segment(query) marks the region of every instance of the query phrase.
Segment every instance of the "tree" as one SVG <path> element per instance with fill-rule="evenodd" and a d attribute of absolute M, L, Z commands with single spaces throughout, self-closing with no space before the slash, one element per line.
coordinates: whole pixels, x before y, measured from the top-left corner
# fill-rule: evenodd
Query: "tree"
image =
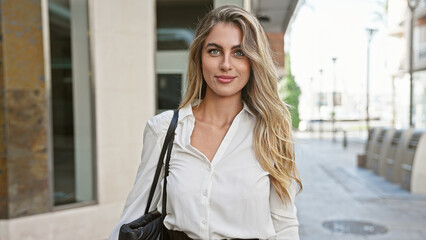
<path fill-rule="evenodd" d="M 289 54 L 286 54 L 285 59 L 286 74 L 279 82 L 279 93 L 281 100 L 290 106 L 289 110 L 291 115 L 292 123 L 293 128 L 298 129 L 300 120 L 299 115 L 299 108 L 298 110 L 299 102 L 299 98 L 301 94 L 300 88 L 296 82 L 294 77 L 291 72 L 290 58 Z"/>

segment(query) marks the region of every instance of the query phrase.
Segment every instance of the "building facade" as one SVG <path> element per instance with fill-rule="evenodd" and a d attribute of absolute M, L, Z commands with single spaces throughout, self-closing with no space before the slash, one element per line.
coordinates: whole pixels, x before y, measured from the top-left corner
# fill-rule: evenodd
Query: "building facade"
<path fill-rule="evenodd" d="M 139 160 L 144 122 L 155 113 L 155 1 L 130 1 L 126 4 L 116 1 L 56 0 L 12 0 L 1 2 L 1 26 L 2 40 L 1 69 L 0 156 L 0 203 L 0 239 L 105 239 L 119 216 L 125 198 L 131 186 Z"/>
<path fill-rule="evenodd" d="M 388 64 L 389 74 L 392 80 L 393 86 L 393 114 L 394 122 L 396 127 L 410 127 L 410 107 L 412 108 L 412 123 L 415 128 L 426 128 L 426 45 L 426 1 L 422 0 L 412 1 L 417 3 L 416 7 L 414 10 L 413 39 L 412 44 L 413 48 L 412 52 L 413 66 L 413 91 L 411 97 L 410 90 L 409 64 L 410 40 L 410 30 L 411 12 L 406 0 L 389 0 L 388 5 L 388 29 L 391 40 Z M 412 96 L 412 106 L 410 106 L 410 100 Z"/>

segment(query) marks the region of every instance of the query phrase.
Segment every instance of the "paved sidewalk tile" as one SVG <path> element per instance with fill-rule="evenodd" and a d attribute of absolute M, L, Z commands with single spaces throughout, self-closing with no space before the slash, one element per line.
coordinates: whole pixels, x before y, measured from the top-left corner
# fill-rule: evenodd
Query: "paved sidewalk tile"
<path fill-rule="evenodd" d="M 308 137 L 308 135 L 296 134 L 296 162 L 302 178 L 303 190 L 296 198 L 300 228 L 300 240 L 371 240 L 426 240 L 426 195 L 414 195 L 396 185 L 389 182 L 369 171 L 356 166 L 356 154 L 364 152 L 364 146 L 358 141 L 348 142 L 348 146 L 345 150 L 341 142 L 333 142 L 329 139 L 322 140 Z M 351 222 L 356 221 L 352 225 L 348 226 L 347 221 Z"/>

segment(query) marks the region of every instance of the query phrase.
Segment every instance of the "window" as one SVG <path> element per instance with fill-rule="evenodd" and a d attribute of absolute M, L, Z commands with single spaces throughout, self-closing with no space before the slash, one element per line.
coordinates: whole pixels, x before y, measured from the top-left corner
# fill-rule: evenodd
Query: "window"
<path fill-rule="evenodd" d="M 156 3 L 157 31 L 156 29 L 157 37 L 156 68 L 157 78 L 157 113 L 164 110 L 177 108 L 181 100 L 183 94 L 182 89 L 185 89 L 185 82 L 188 60 L 188 50 L 193 39 L 196 26 L 198 22 L 209 10 L 213 8 L 213 0 L 182 1 L 170 0 L 157 0 Z"/>
<path fill-rule="evenodd" d="M 53 190 L 54 206 L 75 203 L 94 201 L 93 137 L 92 105 L 91 94 L 89 49 L 87 11 L 87 0 L 48 0 L 49 18 L 51 73 L 51 118 L 53 157 Z"/>
<path fill-rule="evenodd" d="M 426 126 L 426 71 L 420 71 L 413 74 L 413 80 L 414 87 L 413 92 L 413 122 L 415 127 L 418 128 L 425 128 Z"/>
<path fill-rule="evenodd" d="M 186 1 L 164 0 L 157 0 L 157 50 L 161 51 L 168 50 L 184 50 L 188 49 L 193 39 L 195 29 L 198 22 L 209 10 L 213 8 L 213 1 L 209 0 Z"/>
<path fill-rule="evenodd" d="M 157 74 L 157 82 L 158 96 L 158 100 L 157 105 L 159 109 L 175 109 L 179 106 L 181 95 L 182 78 L 182 74 Z"/>

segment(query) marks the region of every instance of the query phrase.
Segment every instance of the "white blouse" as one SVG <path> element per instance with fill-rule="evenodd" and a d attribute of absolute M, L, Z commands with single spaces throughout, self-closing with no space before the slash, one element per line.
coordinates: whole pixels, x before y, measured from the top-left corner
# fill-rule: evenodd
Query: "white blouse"
<path fill-rule="evenodd" d="M 178 124 L 171 157 L 167 185 L 167 215 L 164 221 L 165 226 L 169 229 L 185 232 L 191 239 L 217 239 L 240 238 L 278 239 L 299 240 L 298 229 L 297 211 L 294 202 L 296 192 L 294 183 L 289 191 L 292 201 L 288 204 L 282 203 L 269 179 L 269 173 L 262 169 L 256 158 L 253 145 L 253 130 L 255 123 L 255 117 L 244 103 L 244 108 L 234 119 L 211 162 L 207 159 L 205 155 L 191 145 L 190 139 L 194 126 L 195 120 L 190 104 L 180 110 Z M 120 220 L 111 235 L 110 240 L 117 240 L 120 225 L 133 221 L 143 215 L 163 142 L 173 114 L 173 111 L 167 111 L 153 117 L 148 121 L 144 133 L 144 143 L 141 161 L 133 188 L 128 197 Z M 161 188 L 157 188 L 150 210 L 161 209 Z M 160 180 L 157 187 L 163 185 Z M 162 172 L 160 179 L 164 176 Z"/>

